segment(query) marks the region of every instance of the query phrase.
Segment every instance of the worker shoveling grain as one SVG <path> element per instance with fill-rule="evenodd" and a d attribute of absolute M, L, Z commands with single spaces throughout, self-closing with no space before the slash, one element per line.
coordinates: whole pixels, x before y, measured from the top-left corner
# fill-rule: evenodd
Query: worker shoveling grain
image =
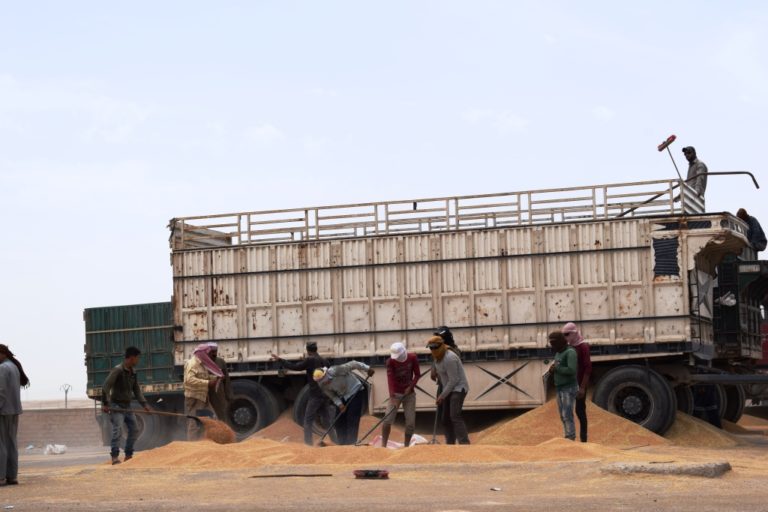
<path fill-rule="evenodd" d="M 231 444 L 236 442 L 236 434 L 228 425 L 220 421 L 211 418 L 201 417 L 199 418 L 203 425 L 206 438 L 219 444 Z"/>

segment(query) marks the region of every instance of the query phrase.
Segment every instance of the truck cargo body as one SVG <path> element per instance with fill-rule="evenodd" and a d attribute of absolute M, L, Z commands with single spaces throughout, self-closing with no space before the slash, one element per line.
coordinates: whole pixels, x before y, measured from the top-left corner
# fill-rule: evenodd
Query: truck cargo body
<path fill-rule="evenodd" d="M 154 409 L 179 412 L 183 403 L 181 378 L 175 367 L 173 345 L 172 303 L 168 302 L 91 308 L 84 310 L 85 334 L 85 359 L 87 370 L 87 391 L 90 398 L 101 401 L 103 384 L 112 369 L 123 362 L 126 347 L 133 346 L 139 348 L 142 353 L 140 363 L 137 369 L 137 377 L 146 398 Z M 176 424 L 164 418 L 138 415 L 139 428 L 138 449 L 149 448 L 168 441 L 173 435 Z M 97 409 L 96 418 L 102 428 L 103 440 L 107 445 L 111 435 L 111 427 L 107 417 Z"/>
<path fill-rule="evenodd" d="M 546 335 L 569 321 L 576 321 L 592 346 L 593 360 L 598 363 L 597 377 L 617 366 L 653 360 L 672 385 L 687 384 L 688 370 L 698 364 L 717 366 L 724 353 L 713 327 L 715 276 L 722 259 L 741 254 L 747 245 L 745 224 L 728 213 L 704 213 L 701 199 L 672 181 L 636 183 L 479 196 L 414 200 L 184 218 L 171 220 L 176 365 L 181 365 L 199 342 L 215 341 L 236 376 L 270 378 L 279 372 L 270 355 L 300 359 L 307 341 L 317 341 L 320 353 L 339 362 L 356 359 L 382 368 L 393 342 L 402 341 L 429 367 L 426 340 L 438 325 L 449 325 L 462 352 L 471 389 L 464 406 L 469 409 L 529 408 L 545 402 L 547 389 L 544 379 L 551 357 Z M 741 338 L 730 357 L 751 361 L 761 357 L 760 335 Z M 382 412 L 388 397 L 385 372 L 381 371 L 373 379 L 371 409 Z M 420 383 L 417 403 L 420 410 L 434 410 L 434 384 L 425 380 Z"/>
<path fill-rule="evenodd" d="M 695 257 L 715 259 L 728 244 L 736 251 L 745 243 L 740 233 L 720 227 L 725 215 L 697 217 L 701 229 L 663 229 L 678 218 L 643 218 L 451 233 L 408 234 L 371 238 L 186 251 L 174 254 L 176 323 L 184 327 L 176 353 L 176 364 L 182 364 L 198 342 L 218 341 L 220 354 L 246 371 L 262 371 L 272 352 L 290 360 L 302 356 L 306 341 L 316 340 L 321 353 L 335 359 L 357 359 L 382 363 L 393 342 L 404 340 L 410 350 L 426 355 L 425 341 L 437 325 L 450 325 L 459 346 L 469 359 L 484 362 L 467 366 L 472 391 L 465 402 L 468 409 L 539 405 L 543 399 L 541 380 L 550 354 L 546 335 L 568 321 L 577 320 L 596 352 L 611 357 L 678 354 L 694 350 L 711 358 L 713 351 L 711 277 L 692 264 Z M 387 388 L 381 377 L 374 382 L 375 404 L 384 404 Z M 432 398 L 422 392 L 419 405 L 432 408 Z M 705 246 L 716 237 L 727 241 L 705 250 Z M 503 378 L 510 384 L 484 390 Z"/>

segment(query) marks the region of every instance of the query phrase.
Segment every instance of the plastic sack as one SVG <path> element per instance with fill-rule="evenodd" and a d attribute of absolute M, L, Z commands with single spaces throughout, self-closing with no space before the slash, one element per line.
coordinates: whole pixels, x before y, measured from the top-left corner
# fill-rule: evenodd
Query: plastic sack
<path fill-rule="evenodd" d="M 67 445 L 52 444 L 48 444 L 45 448 L 43 453 L 46 455 L 54 455 L 65 454 L 67 450 Z"/>

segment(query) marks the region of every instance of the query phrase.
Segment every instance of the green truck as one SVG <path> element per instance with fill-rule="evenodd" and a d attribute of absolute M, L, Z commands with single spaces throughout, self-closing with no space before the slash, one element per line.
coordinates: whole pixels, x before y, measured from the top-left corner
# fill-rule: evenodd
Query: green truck
<path fill-rule="evenodd" d="M 142 390 L 153 409 L 166 412 L 183 413 L 182 367 L 174 365 L 173 316 L 171 301 L 155 303 L 89 308 L 84 310 L 84 317 L 86 336 L 85 351 L 88 397 L 100 402 L 103 383 L 111 370 L 123 361 L 125 347 L 136 346 L 143 352 L 137 373 Z M 275 393 L 267 392 L 259 381 L 234 378 L 233 388 L 236 398 L 232 405 L 229 421 L 242 437 L 273 422 L 286 406 L 283 400 L 269 400 Z M 140 450 L 156 447 L 176 439 L 184 439 L 184 421 L 162 416 L 138 414 L 139 435 L 135 447 Z M 101 424 L 103 440 L 108 445 L 111 434 L 108 416 L 97 409 L 97 421 Z M 306 401 L 306 392 L 299 386 L 294 390 L 282 385 L 281 391 L 300 403 Z M 275 379 L 285 382 L 296 382 L 296 379 Z M 300 424 L 303 417 L 294 417 Z M 270 388 L 275 389 L 275 383 L 270 383 Z"/>
<path fill-rule="evenodd" d="M 122 363 L 125 348 L 132 345 L 138 347 L 142 352 L 141 364 L 138 370 L 138 378 L 146 397 L 156 410 L 176 411 L 181 402 L 181 377 L 175 373 L 173 354 L 172 306 L 170 302 L 91 308 L 84 310 L 86 337 L 85 351 L 88 381 L 87 387 L 89 398 L 100 400 L 101 388 L 112 368 Z M 145 449 L 165 443 L 173 438 L 176 423 L 160 416 L 139 415 L 137 419 L 140 431 L 136 448 Z M 105 442 L 109 441 L 110 429 L 108 417 L 97 413 Z"/>

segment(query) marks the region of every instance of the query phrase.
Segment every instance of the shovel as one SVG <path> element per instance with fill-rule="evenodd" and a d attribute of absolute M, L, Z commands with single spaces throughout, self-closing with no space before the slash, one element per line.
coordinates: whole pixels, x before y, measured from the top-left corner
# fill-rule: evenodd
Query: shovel
<path fill-rule="evenodd" d="M 441 408 L 437 407 L 436 406 L 435 413 L 435 418 L 433 427 L 433 431 L 431 440 L 429 444 L 432 445 L 438 444 L 437 437 L 438 420 L 440 415 L 439 413 Z"/>
<path fill-rule="evenodd" d="M 355 446 L 361 446 L 364 440 L 380 426 L 393 412 L 396 414 L 402 402 L 403 398 L 401 398 L 393 408 L 387 413 L 367 432 L 355 443 Z"/>
<path fill-rule="evenodd" d="M 136 413 L 141 414 L 162 416 L 182 418 L 188 418 L 194 420 L 198 426 L 203 427 L 203 423 L 199 416 L 190 415 L 160 411 L 156 411 L 154 410 L 148 411 L 141 409 L 125 409 L 109 408 L 109 412 L 128 413 Z"/>
<path fill-rule="evenodd" d="M 331 424 L 327 430 L 323 433 L 318 442 L 317 446 L 322 447 L 328 446 L 327 445 L 324 440 L 334 428 L 336 424 L 341 417 L 345 411 L 340 411 L 333 420 Z M 365 387 L 368 383 L 371 375 L 368 375 L 363 383 L 363 389 L 368 389 Z"/>

